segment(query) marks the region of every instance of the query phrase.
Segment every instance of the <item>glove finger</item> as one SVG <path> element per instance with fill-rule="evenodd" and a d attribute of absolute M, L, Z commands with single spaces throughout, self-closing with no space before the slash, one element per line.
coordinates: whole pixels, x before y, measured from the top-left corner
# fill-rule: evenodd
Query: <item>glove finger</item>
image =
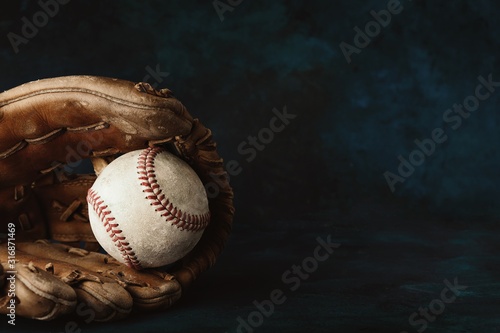
<path fill-rule="evenodd" d="M 135 84 L 128 81 L 92 76 L 71 76 L 36 81 L 19 86 L 0 94 L 0 188 L 20 184 L 29 184 L 43 173 L 56 168 L 61 165 L 96 156 L 106 156 L 121 152 L 125 152 L 146 147 L 150 144 L 169 141 L 176 136 L 188 134 L 192 126 L 192 119 L 183 105 L 166 90 L 154 93 L 147 84 Z"/>
<path fill-rule="evenodd" d="M 70 288 L 80 304 L 84 304 L 93 312 L 93 320 L 98 321 L 106 321 L 122 319 L 126 317 L 131 311 L 133 303 L 130 294 L 114 280 L 101 276 L 82 267 L 57 260 L 42 258 L 32 254 L 28 254 L 22 251 L 24 243 L 19 243 L 16 253 L 16 260 L 31 267 L 37 267 L 37 270 L 55 278 L 61 283 Z M 0 248 L 0 259 L 5 260 L 6 248 Z"/>
<path fill-rule="evenodd" d="M 43 320 L 51 320 L 74 311 L 77 303 L 77 297 L 75 291 L 69 286 L 51 274 L 37 267 L 31 263 L 17 263 L 15 268 L 17 272 L 16 274 L 7 273 L 10 267 L 6 264 L 2 258 L 2 265 L 5 272 L 4 281 L 5 286 L 0 293 L 0 313 L 5 314 L 13 314 L 34 319 Z"/>
<path fill-rule="evenodd" d="M 40 241 L 33 243 L 22 243 L 22 250 L 28 253 L 40 253 L 43 258 L 53 260 L 58 260 L 79 266 L 93 272 L 97 272 L 101 276 L 115 280 L 129 292 L 133 299 L 134 307 L 141 309 L 149 309 L 168 308 L 181 297 L 181 289 L 180 285 L 171 274 L 164 274 L 161 275 L 153 270 L 137 271 L 128 267 L 109 256 L 100 253 L 92 252 L 62 244 L 51 244 L 47 241 Z"/>

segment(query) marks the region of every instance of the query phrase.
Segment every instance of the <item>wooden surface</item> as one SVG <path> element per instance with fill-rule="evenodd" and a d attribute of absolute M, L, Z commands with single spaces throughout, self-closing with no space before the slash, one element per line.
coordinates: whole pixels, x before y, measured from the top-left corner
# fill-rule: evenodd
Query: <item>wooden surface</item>
<path fill-rule="evenodd" d="M 259 230 L 243 225 L 236 225 L 225 252 L 214 268 L 202 277 L 188 296 L 174 308 L 166 312 L 138 316 L 121 323 L 107 324 L 85 323 L 85 317 L 76 325 L 84 332 L 106 332 L 118 330 L 127 332 L 251 332 L 239 327 L 238 316 L 248 321 L 249 315 L 258 325 L 260 316 L 251 314 L 257 310 L 254 301 L 261 303 L 272 298 L 270 293 L 278 289 L 283 292 L 269 317 L 264 317 L 261 324 L 251 329 L 255 332 L 414 332 L 425 327 L 422 323 L 412 326 L 409 322 L 410 316 L 421 308 L 429 307 L 432 301 L 438 312 L 442 289 L 446 288 L 445 279 L 467 286 L 442 312 L 434 318 L 422 332 L 499 332 L 500 287 L 499 258 L 500 245 L 497 226 L 485 222 L 422 220 L 409 217 L 395 207 L 363 204 L 346 215 L 335 211 L 323 212 L 304 221 L 276 221 Z M 318 262 L 317 268 L 304 279 L 292 272 L 283 279 L 283 274 L 313 255 L 318 243 L 317 238 L 327 239 L 330 234 L 332 242 L 341 244 L 326 261 Z M 65 322 L 42 323 L 20 320 L 13 332 L 64 332 Z"/>

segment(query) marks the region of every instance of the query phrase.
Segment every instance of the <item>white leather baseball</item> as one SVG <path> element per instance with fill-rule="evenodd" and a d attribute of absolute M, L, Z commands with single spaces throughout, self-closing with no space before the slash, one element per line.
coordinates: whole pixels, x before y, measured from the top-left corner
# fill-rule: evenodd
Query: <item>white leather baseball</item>
<path fill-rule="evenodd" d="M 154 147 L 125 154 L 116 159 L 103 170 L 88 193 L 87 200 L 89 204 L 89 218 L 93 232 L 100 245 L 114 258 L 132 268 L 138 269 L 163 266 L 174 262 L 183 257 L 192 250 L 199 240 L 210 219 L 207 195 L 201 180 L 186 162 L 161 148 Z"/>

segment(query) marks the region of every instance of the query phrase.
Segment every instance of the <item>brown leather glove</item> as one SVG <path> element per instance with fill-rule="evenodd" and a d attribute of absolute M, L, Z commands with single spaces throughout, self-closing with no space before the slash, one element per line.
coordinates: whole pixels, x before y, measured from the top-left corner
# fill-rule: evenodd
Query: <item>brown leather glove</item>
<path fill-rule="evenodd" d="M 43 320 L 48 320 L 78 312 L 82 306 L 92 309 L 94 320 L 107 321 L 123 318 L 133 310 L 150 310 L 170 307 L 200 274 L 212 266 L 223 249 L 230 231 L 234 211 L 232 200 L 233 195 L 210 131 L 190 116 L 184 106 L 166 89 L 156 91 L 147 83 L 135 84 L 127 81 L 91 76 L 70 76 L 43 80 L 25 84 L 0 94 L 0 313 L 10 313 L 14 299 L 16 315 Z M 116 154 L 145 148 L 149 146 L 161 146 L 180 156 L 194 169 L 205 184 L 210 182 L 219 184 L 218 195 L 209 198 L 211 221 L 197 246 L 183 259 L 168 268 L 168 272 L 152 269 L 136 271 L 106 255 L 96 252 L 99 248 L 88 222 L 86 195 L 95 179 L 95 175 L 80 175 L 68 176 L 62 166 L 84 159 L 91 159 L 97 175 Z M 15 297 L 13 297 L 10 283 L 11 271 L 15 271 Z M 85 249 L 80 248 L 81 241 L 85 242 Z"/>

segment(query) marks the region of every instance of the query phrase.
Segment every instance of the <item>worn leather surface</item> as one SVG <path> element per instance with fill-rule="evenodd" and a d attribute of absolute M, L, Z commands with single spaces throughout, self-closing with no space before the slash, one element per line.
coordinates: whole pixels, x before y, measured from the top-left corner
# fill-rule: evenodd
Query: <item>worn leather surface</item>
<path fill-rule="evenodd" d="M 202 273 L 212 266 L 223 249 L 230 232 L 234 210 L 232 202 L 233 195 L 210 131 L 190 116 L 186 109 L 167 89 L 155 90 L 147 84 L 93 76 L 71 76 L 30 82 L 0 94 L 0 233 L 5 233 L 0 240 L 5 243 L 6 226 L 14 222 L 16 229 L 16 268 L 21 287 L 16 295 L 19 315 L 42 320 L 48 320 L 73 314 L 78 303 L 85 302 L 95 312 L 97 321 L 119 320 L 132 311 L 160 309 L 170 307 Z M 189 162 L 205 184 L 217 177 L 220 190 L 217 196 L 210 198 L 211 221 L 195 249 L 166 272 L 155 270 L 134 271 L 106 255 L 94 252 L 99 248 L 90 228 L 85 197 L 96 175 L 67 175 L 62 168 L 66 164 L 89 158 L 93 160 L 97 173 L 117 154 L 160 144 Z M 0 259 L 5 272 L 9 271 L 7 244 L 1 244 Z M 0 312 L 6 313 L 10 298 L 3 288 L 0 297 Z M 10 274 L 2 275 L 0 270 L 0 286 Z M 80 241 L 86 242 L 85 249 L 79 249 Z M 55 244 L 46 239 L 50 239 L 63 243 Z"/>

